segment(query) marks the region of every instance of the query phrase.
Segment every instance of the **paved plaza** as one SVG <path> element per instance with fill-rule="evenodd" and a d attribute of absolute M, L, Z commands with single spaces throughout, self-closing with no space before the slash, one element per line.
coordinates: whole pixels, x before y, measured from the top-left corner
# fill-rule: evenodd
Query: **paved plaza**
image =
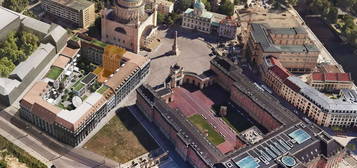
<path fill-rule="evenodd" d="M 151 71 L 147 81 L 149 85 L 154 86 L 158 85 L 163 83 L 165 78 L 169 75 L 169 67 L 177 62 L 180 66 L 184 67 L 184 70 L 187 71 L 194 72 L 198 74 L 202 73 L 204 71 L 209 69 L 210 64 L 209 62 L 213 57 L 209 56 L 211 50 L 207 42 L 214 43 L 216 42 L 214 35 L 210 35 L 201 33 L 197 33 L 193 31 L 174 27 L 167 30 L 162 30 L 157 33 L 161 41 L 160 45 L 150 53 L 144 52 L 139 53 L 152 59 L 151 64 Z M 174 56 L 167 54 L 171 51 L 174 40 L 174 34 L 177 29 L 178 33 L 178 47 L 180 51 L 179 56 Z"/>

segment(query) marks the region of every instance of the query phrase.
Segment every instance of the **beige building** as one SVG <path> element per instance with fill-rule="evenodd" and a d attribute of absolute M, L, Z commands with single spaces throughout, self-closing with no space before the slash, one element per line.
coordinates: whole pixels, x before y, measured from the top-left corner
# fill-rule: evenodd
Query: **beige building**
<path fill-rule="evenodd" d="M 142 0 L 115 0 L 115 5 L 113 9 L 105 9 L 102 13 L 102 41 L 125 48 L 136 53 L 140 52 L 140 48 L 145 48 L 150 42 L 154 40 L 154 35 L 157 28 L 157 12 L 156 7 L 151 11 L 145 10 L 145 5 L 146 3 Z"/>
<path fill-rule="evenodd" d="M 329 73 L 313 72 L 308 78 L 308 79 L 307 83 L 311 86 L 315 88 L 320 91 L 332 92 L 341 90 L 342 89 L 352 89 L 353 85 L 353 82 L 350 73 Z"/>
<path fill-rule="evenodd" d="M 193 6 L 195 8 L 188 8 L 183 14 L 182 25 L 181 25 L 183 28 L 196 30 L 202 32 L 206 33 L 217 32 L 219 36 L 231 39 L 235 38 L 237 33 L 238 23 L 235 19 L 228 16 L 212 12 L 210 12 L 205 9 L 205 5 L 200 1 L 202 0 L 195 0 L 195 2 Z"/>
<path fill-rule="evenodd" d="M 317 64 L 317 60 L 320 53 L 319 49 L 313 44 L 311 42 L 307 35 L 307 33 L 302 27 L 288 28 L 268 28 L 266 25 L 253 23 L 251 27 L 250 37 L 248 43 L 248 53 L 252 61 L 260 65 L 264 63 L 264 57 L 272 55 L 278 58 L 282 65 L 286 68 L 291 72 L 302 73 L 311 72 L 315 68 Z"/>
<path fill-rule="evenodd" d="M 238 25 L 238 22 L 234 19 L 230 17 L 227 17 L 221 21 L 219 27 L 218 32 L 219 36 L 224 37 L 231 39 L 232 39 L 236 38 Z"/>
<path fill-rule="evenodd" d="M 88 27 L 95 22 L 95 4 L 86 0 L 42 0 L 42 6 L 45 11 L 50 14 L 64 19 L 69 21 L 75 24 L 76 26 L 84 28 Z"/>
<path fill-rule="evenodd" d="M 310 86 L 297 77 L 290 74 L 275 57 L 264 57 L 264 63 L 261 67 L 263 72 L 263 79 L 277 94 L 281 96 L 291 104 L 304 113 L 311 119 L 320 125 L 328 127 L 331 126 L 342 126 L 344 127 L 357 126 L 357 94 L 356 90 L 344 89 L 341 90 L 339 96 L 336 98 L 331 98 L 320 92 L 316 89 Z"/>
<path fill-rule="evenodd" d="M 156 0 L 157 6 L 158 13 L 159 12 L 163 14 L 168 14 L 173 12 L 174 8 L 174 3 L 166 0 Z"/>

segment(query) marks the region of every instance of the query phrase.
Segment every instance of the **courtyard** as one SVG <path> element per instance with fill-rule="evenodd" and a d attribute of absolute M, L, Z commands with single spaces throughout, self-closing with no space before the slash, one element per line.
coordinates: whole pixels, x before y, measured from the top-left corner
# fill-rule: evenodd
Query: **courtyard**
<path fill-rule="evenodd" d="M 136 119 L 130 112 L 128 109 L 125 108 L 117 112 L 117 115 L 112 118 L 103 128 L 84 145 L 84 148 L 101 155 L 120 163 L 125 163 L 142 155 L 158 148 L 157 144 Z"/>
<path fill-rule="evenodd" d="M 188 119 L 191 122 L 202 132 L 207 135 L 207 139 L 219 149 L 222 153 L 226 153 L 230 151 L 234 150 L 235 145 L 236 141 L 236 135 L 241 132 L 253 126 L 253 122 L 250 118 L 234 108 L 229 106 L 227 115 L 222 117 L 218 115 L 215 107 L 219 107 L 222 105 L 227 106 L 229 99 L 229 93 L 222 88 L 218 85 L 209 86 L 201 90 L 194 86 L 189 84 L 185 84 L 181 87 L 175 88 L 173 90 L 174 97 L 174 101 L 170 102 L 169 106 L 175 109 L 179 109 Z"/>

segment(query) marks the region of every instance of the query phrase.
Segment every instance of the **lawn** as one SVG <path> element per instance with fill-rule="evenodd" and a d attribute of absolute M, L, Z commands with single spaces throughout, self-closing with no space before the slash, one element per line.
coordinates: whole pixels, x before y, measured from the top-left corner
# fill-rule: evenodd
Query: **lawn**
<path fill-rule="evenodd" d="M 225 141 L 223 137 L 213 129 L 205 119 L 201 116 L 197 114 L 187 118 L 202 132 L 208 131 L 208 139 L 212 144 L 217 145 L 223 143 Z"/>
<path fill-rule="evenodd" d="M 104 85 L 98 89 L 97 92 L 101 94 L 102 94 L 110 87 L 108 87 Z"/>
<path fill-rule="evenodd" d="M 63 69 L 56 67 L 51 67 L 51 68 L 47 74 L 46 77 L 51 79 L 55 80 L 59 77 L 63 70 Z"/>
<path fill-rule="evenodd" d="M 75 91 L 79 91 L 83 86 L 84 88 L 84 85 L 81 81 L 83 80 L 85 76 L 81 77 L 73 86 L 73 88 Z"/>
<path fill-rule="evenodd" d="M 84 148 L 109 158 L 116 161 L 120 163 L 124 163 L 148 152 L 157 149 L 158 145 L 135 118 L 127 109 L 123 109 L 104 126 L 96 135 L 85 144 Z"/>

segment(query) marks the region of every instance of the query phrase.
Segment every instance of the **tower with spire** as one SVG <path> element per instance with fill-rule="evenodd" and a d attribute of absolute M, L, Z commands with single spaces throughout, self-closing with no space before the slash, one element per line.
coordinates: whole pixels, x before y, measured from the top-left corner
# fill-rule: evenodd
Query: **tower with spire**
<path fill-rule="evenodd" d="M 178 32 L 176 31 L 175 30 L 175 35 L 174 42 L 172 48 L 172 52 L 171 50 L 172 54 L 173 55 L 174 55 L 178 56 L 179 55 L 179 51 L 177 39 L 178 39 L 177 36 Z"/>

